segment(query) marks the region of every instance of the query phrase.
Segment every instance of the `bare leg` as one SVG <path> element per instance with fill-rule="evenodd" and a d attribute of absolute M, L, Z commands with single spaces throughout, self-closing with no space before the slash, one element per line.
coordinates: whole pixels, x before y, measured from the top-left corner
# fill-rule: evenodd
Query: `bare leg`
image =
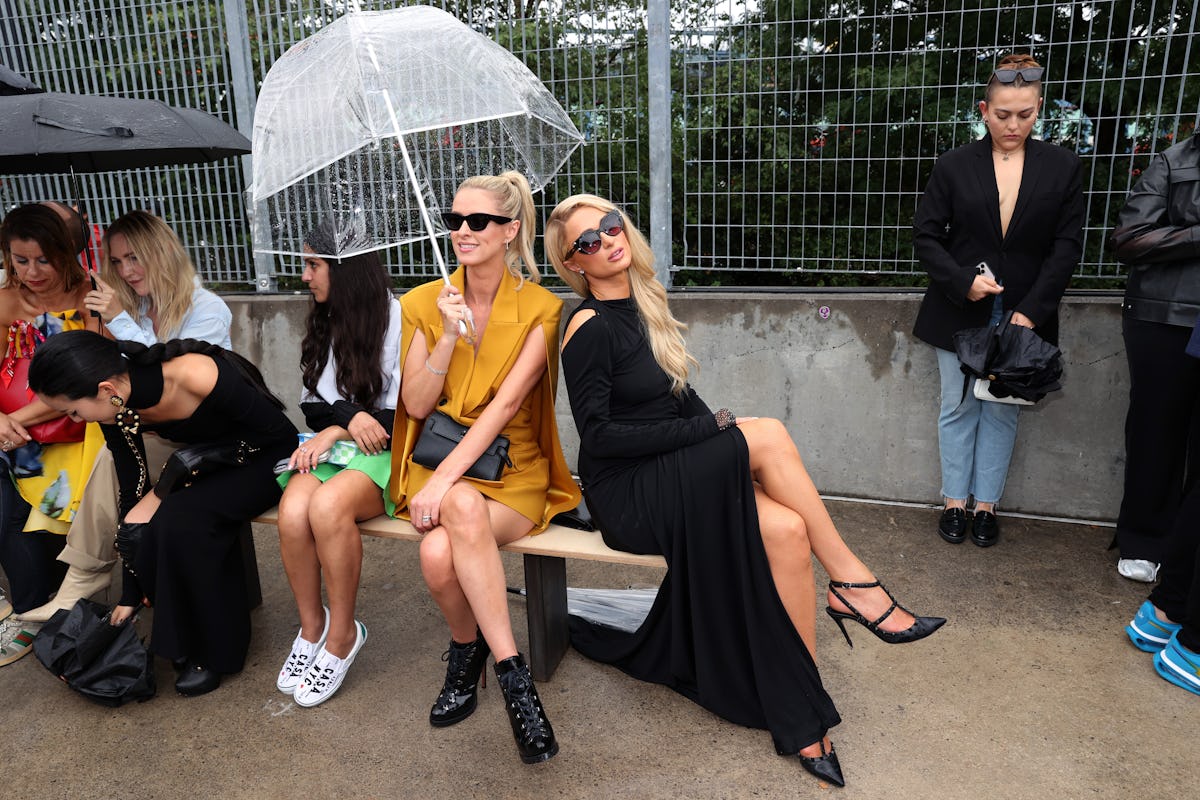
<path fill-rule="evenodd" d="M 761 535 L 776 589 L 792 623 L 815 661 L 816 655 L 815 626 L 815 590 L 811 556 L 804 520 L 795 512 L 768 497 L 761 487 L 755 487 L 756 498 Z"/>
<path fill-rule="evenodd" d="M 454 573 L 463 596 L 496 661 L 501 661 L 518 654 L 508 612 L 505 576 L 498 546 L 519 539 L 531 530 L 533 522 L 512 509 L 486 498 L 466 482 L 459 482 L 443 498 L 440 513 L 441 526 L 449 542 Z M 455 628 L 462 625 L 462 609 L 452 608 L 456 619 L 447 618 L 452 624 L 452 636 L 457 638 L 465 632 Z M 474 636 L 473 629 L 467 638 L 459 641 L 470 641 Z"/>
<path fill-rule="evenodd" d="M 420 544 L 420 561 L 423 576 L 431 595 L 441 611 L 449 626 L 452 639 L 461 644 L 471 643 L 476 637 L 476 622 L 469 603 L 463 591 L 454 568 L 453 553 L 449 537 L 444 527 L 439 526 L 425 535 Z"/>
<path fill-rule="evenodd" d="M 315 541 L 309 521 L 309 508 L 312 496 L 322 483 L 313 475 L 296 473 L 289 480 L 280 502 L 278 528 L 282 561 L 296 602 L 301 625 L 301 635 L 307 641 L 315 643 L 323 632 L 325 620 L 321 599 L 321 572 Z"/>
<path fill-rule="evenodd" d="M 325 648 L 330 654 L 343 658 L 349 654 L 356 640 L 355 607 L 362 562 L 362 543 L 357 521 L 377 516 L 385 511 L 381 489 L 366 474 L 352 470 L 344 470 L 326 482 L 314 493 L 309 505 L 309 518 L 329 600 L 330 626 Z"/>
<path fill-rule="evenodd" d="M 798 513 L 805 524 L 812 551 L 834 581 L 869 583 L 875 580 L 873 573 L 849 548 L 839 534 L 813 483 L 787 430 L 777 419 L 760 418 L 739 422 L 739 428 L 747 440 L 752 474 L 769 498 Z M 883 614 L 892 603 L 882 588 L 868 589 L 838 589 L 867 619 L 874 619 Z M 889 632 L 901 631 L 911 626 L 915 620 L 911 615 L 897 608 L 880 627 Z M 845 606 L 830 593 L 828 602 L 837 610 L 846 611 Z"/>

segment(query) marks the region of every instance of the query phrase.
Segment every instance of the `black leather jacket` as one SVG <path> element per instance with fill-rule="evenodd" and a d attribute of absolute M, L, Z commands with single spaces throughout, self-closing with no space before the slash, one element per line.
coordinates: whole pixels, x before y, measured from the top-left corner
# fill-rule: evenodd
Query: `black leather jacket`
<path fill-rule="evenodd" d="M 1186 141 L 1175 145 L 1156 155 L 1130 193 L 1109 242 L 1119 260 L 1130 267 L 1123 307 L 1126 317 L 1145 321 L 1192 327 L 1200 316 L 1200 136 L 1194 135 Z"/>

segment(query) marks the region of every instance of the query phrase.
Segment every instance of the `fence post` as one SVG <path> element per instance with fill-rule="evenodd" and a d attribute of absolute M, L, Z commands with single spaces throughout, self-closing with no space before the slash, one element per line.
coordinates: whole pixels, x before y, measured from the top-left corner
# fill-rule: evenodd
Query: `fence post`
<path fill-rule="evenodd" d="M 649 238 L 655 258 L 657 277 L 669 289 L 672 284 L 671 200 L 672 194 L 670 11 L 669 0 L 648 0 L 648 108 L 650 183 L 650 217 Z"/>
<path fill-rule="evenodd" d="M 225 23 L 229 64 L 237 127 L 240 132 L 248 138 L 252 136 L 256 98 L 255 80 L 251 56 L 246 0 L 224 0 Z M 275 291 L 274 259 L 271 255 L 258 253 L 253 251 L 256 291 L 263 292 Z M 241 157 L 242 175 L 248 186 L 253 176 L 252 155 Z M 253 209 L 246 208 L 246 199 L 243 193 L 242 204 L 248 217 L 253 214 Z"/>

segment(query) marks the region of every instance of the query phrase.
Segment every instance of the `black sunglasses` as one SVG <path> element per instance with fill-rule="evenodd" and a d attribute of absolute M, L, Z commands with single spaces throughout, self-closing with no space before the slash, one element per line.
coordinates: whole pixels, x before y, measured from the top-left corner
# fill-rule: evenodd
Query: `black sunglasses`
<path fill-rule="evenodd" d="M 465 215 L 455 212 L 442 212 L 442 219 L 450 232 L 458 231 L 465 220 L 471 231 L 479 232 L 485 229 L 491 221 L 499 224 L 506 224 L 512 222 L 513 218 L 484 213 L 473 213 Z"/>
<path fill-rule="evenodd" d="M 598 228 L 586 230 L 579 235 L 568 252 L 563 256 L 563 260 L 568 259 L 577 252 L 586 255 L 592 255 L 599 251 L 601 244 L 601 233 L 613 238 L 624 230 L 624 224 L 621 215 L 618 211 L 614 210 L 607 213 L 601 220 Z"/>
<path fill-rule="evenodd" d="M 998 69 L 994 71 L 993 76 L 997 81 L 1003 84 L 1010 84 L 1014 82 L 1018 75 L 1026 82 L 1031 82 L 1040 80 L 1044 73 L 1044 68 L 1040 67 L 1027 67 L 1019 69 Z"/>

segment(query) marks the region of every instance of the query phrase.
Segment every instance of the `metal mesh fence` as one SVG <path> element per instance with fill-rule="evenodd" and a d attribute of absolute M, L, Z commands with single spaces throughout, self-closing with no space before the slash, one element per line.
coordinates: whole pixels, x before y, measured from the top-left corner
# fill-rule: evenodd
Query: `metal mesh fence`
<path fill-rule="evenodd" d="M 677 72 L 682 88 L 673 114 L 683 121 L 680 143 L 682 179 L 675 182 L 682 200 L 674 269 L 790 272 L 789 282 L 812 283 L 814 273 L 921 275 L 912 253 L 910 227 L 915 209 L 936 155 L 985 133 L 976 106 L 996 61 L 1007 52 L 1029 52 L 1046 67 L 1045 104 L 1035 136 L 1075 149 L 1082 156 L 1088 205 L 1084 258 L 1076 274 L 1076 286 L 1120 276 L 1120 268 L 1103 247 L 1130 185 L 1153 153 L 1192 133 L 1200 95 L 1193 45 L 1197 23 L 1197 0 L 1138 0 L 1095 3 L 958 1 L 762 2 L 719 0 L 693 21 L 676 25 Z"/>
<path fill-rule="evenodd" d="M 1112 0 L 1078 3 L 1031 0 L 860 0 L 854 4 L 779 0 L 703 0 L 672 5 L 670 30 L 672 173 L 672 269 L 680 278 L 762 283 L 907 281 L 922 273 L 912 254 L 909 225 L 936 155 L 983 134 L 976 105 L 996 59 L 1008 51 L 1030 51 L 1046 68 L 1046 104 L 1036 136 L 1073 148 L 1083 157 L 1088 205 L 1084 258 L 1074 282 L 1085 287 L 1122 274 L 1102 245 L 1130 185 L 1151 154 L 1192 133 L 1200 100 L 1193 48 L 1200 0 Z M 0 0 L 0 60 L 50 90 L 155 98 L 208 111 L 248 132 L 250 120 L 236 118 L 235 86 L 256 87 L 279 54 L 349 9 L 341 0 L 217 0 L 197 4 L 101 0 Z M 541 211 L 569 194 L 587 190 L 614 199 L 646 230 L 650 200 L 646 0 L 536 0 L 500 2 L 445 0 L 437 4 L 518 55 L 546 84 L 587 139 L 540 198 Z M 83 200 L 93 219 L 104 224 L 131 207 L 146 207 L 165 217 L 180 233 L 207 281 L 249 284 L 256 278 L 241 192 L 246 181 L 241 162 L 235 160 L 203 166 L 149 169 L 81 176 Z M 60 176 L 0 178 L 2 205 L 69 196 L 68 182 Z M 386 260 L 396 275 L 431 275 L 433 260 L 425 244 L 389 250 Z M 247 22 L 252 76 L 238 74 L 225 24 L 232 8 Z M 298 261 L 279 257 L 270 268 L 278 275 L 297 275 Z M 364 11 L 409 4 L 361 2 Z"/>
<path fill-rule="evenodd" d="M 231 124 L 235 122 L 230 93 L 231 77 L 225 53 L 224 17 L 220 3 L 172 3 L 107 0 L 0 0 L 0 61 L 49 91 L 159 99 L 171 105 L 201 109 Z M 51 199 L 77 201 L 93 222 L 105 225 L 130 209 L 149 209 L 172 225 L 189 249 L 202 276 L 209 282 L 251 283 L 253 274 L 241 194 L 243 186 L 242 167 L 237 159 L 218 163 L 181 167 L 163 167 L 78 175 L 80 194 L 77 198 L 67 175 L 3 177 L 0 181 L 0 200 L 6 210 L 16 204 Z"/>

